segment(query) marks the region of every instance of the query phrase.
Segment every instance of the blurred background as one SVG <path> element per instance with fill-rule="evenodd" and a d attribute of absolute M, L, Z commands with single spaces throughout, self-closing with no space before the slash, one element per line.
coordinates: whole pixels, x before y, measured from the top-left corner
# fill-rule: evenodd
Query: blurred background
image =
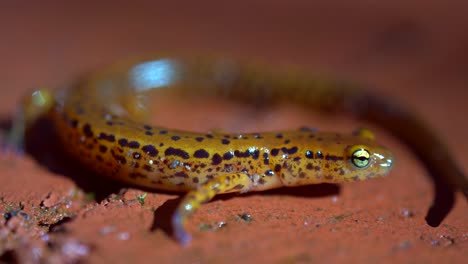
<path fill-rule="evenodd" d="M 228 57 L 262 61 L 273 65 L 294 65 L 314 73 L 334 75 L 364 83 L 414 108 L 447 138 L 450 145 L 461 144 L 468 149 L 468 143 L 461 139 L 468 133 L 462 113 L 468 113 L 468 106 L 465 102 L 468 64 L 468 1 L 375 1 L 359 0 L 350 2 L 338 1 L 307 1 L 301 0 L 281 1 L 255 0 L 251 1 L 131 1 L 82 1 L 78 2 L 48 1 L 18 1 L 2 2 L 0 9 L 0 88 L 4 99 L 0 105 L 0 116 L 9 115 L 24 92 L 40 87 L 59 87 L 71 82 L 84 73 L 120 59 L 148 54 L 171 53 L 215 54 Z"/>
<path fill-rule="evenodd" d="M 209 54 L 265 62 L 272 66 L 293 65 L 314 73 L 337 76 L 368 85 L 383 95 L 398 100 L 419 112 L 455 150 L 455 154 L 461 154 L 461 149 L 468 149 L 468 143 L 464 138 L 468 131 L 463 113 L 468 113 L 466 85 L 468 81 L 468 20 L 467 15 L 468 1 L 371 1 L 361 0 L 349 2 L 335 1 L 277 1 L 255 0 L 234 2 L 206 1 L 189 2 L 181 1 L 88 1 L 73 2 L 51 1 L 22 1 L 2 2 L 0 9 L 0 73 L 2 102 L 0 108 L 0 116 L 10 116 L 24 92 L 41 87 L 60 87 L 71 83 L 85 73 L 121 59 L 150 54 Z"/>

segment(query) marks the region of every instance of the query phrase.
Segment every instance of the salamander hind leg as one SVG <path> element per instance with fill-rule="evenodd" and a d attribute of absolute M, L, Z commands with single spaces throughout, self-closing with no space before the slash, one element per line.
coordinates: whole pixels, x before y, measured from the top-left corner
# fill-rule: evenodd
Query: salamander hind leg
<path fill-rule="evenodd" d="M 247 192 L 251 185 L 251 181 L 248 174 L 236 173 L 234 174 L 228 174 L 219 176 L 208 181 L 199 186 L 197 190 L 191 191 L 186 195 L 176 210 L 172 218 L 172 223 L 175 237 L 181 244 L 185 245 L 189 243 L 192 238 L 185 228 L 185 223 L 190 216 L 199 208 L 201 204 L 210 201 L 215 195 L 223 193 L 242 192 Z"/>

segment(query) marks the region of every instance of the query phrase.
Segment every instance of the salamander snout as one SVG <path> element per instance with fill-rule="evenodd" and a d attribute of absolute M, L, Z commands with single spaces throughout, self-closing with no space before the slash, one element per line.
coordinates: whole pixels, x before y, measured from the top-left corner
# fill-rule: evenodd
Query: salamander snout
<path fill-rule="evenodd" d="M 377 150 L 374 150 L 372 157 L 375 163 L 374 166 L 379 167 L 377 168 L 383 176 L 389 173 L 393 165 L 394 161 L 394 157 L 391 151 L 385 148 L 382 147 Z"/>

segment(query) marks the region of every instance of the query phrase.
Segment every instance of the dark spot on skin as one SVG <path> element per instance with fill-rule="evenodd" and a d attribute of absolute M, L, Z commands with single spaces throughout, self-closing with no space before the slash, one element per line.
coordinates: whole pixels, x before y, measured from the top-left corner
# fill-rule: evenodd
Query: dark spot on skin
<path fill-rule="evenodd" d="M 101 153 L 105 153 L 107 151 L 107 147 L 103 145 L 99 145 L 99 150 Z"/>
<path fill-rule="evenodd" d="M 279 153 L 279 149 L 272 149 L 270 153 L 271 153 L 272 156 L 277 156 Z"/>
<path fill-rule="evenodd" d="M 97 156 L 96 154 L 96 159 L 101 162 L 103 162 L 103 157 L 102 156 L 98 154 Z"/>
<path fill-rule="evenodd" d="M 328 168 L 326 169 L 330 168 L 329 164 L 325 164 L 325 168 Z"/>
<path fill-rule="evenodd" d="M 263 155 L 264 159 L 264 163 L 265 165 L 269 165 L 269 158 L 268 153 L 265 152 Z"/>
<path fill-rule="evenodd" d="M 181 149 L 178 149 L 170 147 L 165 150 L 165 155 L 168 156 L 172 155 L 173 156 L 178 156 L 184 159 L 188 159 L 190 157 L 188 153 Z"/>
<path fill-rule="evenodd" d="M 121 164 L 126 164 L 126 160 L 124 156 L 119 155 L 115 153 L 113 149 L 111 149 L 111 154 L 113 158 Z"/>
<path fill-rule="evenodd" d="M 267 170 L 266 172 L 265 170 L 265 175 L 268 176 L 273 176 L 274 174 L 275 173 L 271 170 Z"/>
<path fill-rule="evenodd" d="M 152 128 L 152 127 L 148 125 L 145 125 L 143 126 L 145 130 L 151 130 Z"/>
<path fill-rule="evenodd" d="M 164 143 L 160 143 L 159 146 L 160 147 L 164 146 Z"/>
<path fill-rule="evenodd" d="M 153 136 L 154 134 L 154 133 L 150 131 L 146 131 L 145 134 L 149 136 Z"/>
<path fill-rule="evenodd" d="M 178 136 L 172 136 L 171 139 L 175 141 L 181 140 L 180 139 L 180 137 Z"/>
<path fill-rule="evenodd" d="M 194 153 L 194 157 L 197 158 L 207 158 L 209 157 L 209 153 L 206 150 L 202 149 L 198 149 L 200 150 L 196 150 Z"/>
<path fill-rule="evenodd" d="M 257 182 L 260 184 L 264 184 L 266 181 L 262 178 Z"/>
<path fill-rule="evenodd" d="M 222 139 L 221 141 L 223 145 L 224 143 L 226 145 L 230 143 L 230 141 L 226 139 Z"/>
<path fill-rule="evenodd" d="M 199 178 L 198 177 L 194 177 L 192 180 L 193 183 L 199 183 Z"/>
<path fill-rule="evenodd" d="M 182 171 L 180 172 L 176 172 L 178 173 L 174 174 L 174 177 L 178 177 L 187 178 L 189 177 L 187 173 Z"/>
<path fill-rule="evenodd" d="M 302 172 L 299 174 L 299 178 L 305 178 L 306 176 L 307 175 L 303 172 Z"/>
<path fill-rule="evenodd" d="M 315 138 L 315 134 L 311 134 L 310 133 L 309 138 Z"/>
<path fill-rule="evenodd" d="M 326 155 L 325 159 L 328 160 L 332 161 L 336 161 L 343 160 L 343 157 L 336 156 L 332 155 Z"/>
<path fill-rule="evenodd" d="M 69 121 L 69 125 L 74 128 L 77 128 L 78 124 L 78 120 L 74 119 L 70 120 Z"/>
<path fill-rule="evenodd" d="M 212 168 L 208 168 L 207 170 L 208 172 L 212 172 L 214 170 Z"/>
<path fill-rule="evenodd" d="M 115 142 L 115 136 L 112 134 L 110 134 L 100 133 L 98 137 L 98 139 L 102 139 L 110 142 Z"/>
<path fill-rule="evenodd" d="M 315 171 L 319 171 L 322 169 L 318 166 L 315 166 L 314 169 Z"/>
<path fill-rule="evenodd" d="M 322 137 L 318 137 L 317 140 L 318 141 L 323 141 L 323 138 Z"/>
<path fill-rule="evenodd" d="M 205 177 L 209 180 L 214 178 L 214 175 L 208 175 Z"/>
<path fill-rule="evenodd" d="M 318 151 L 317 152 L 315 156 L 317 159 L 323 159 L 323 155 L 321 151 L 320 150 Z"/>
<path fill-rule="evenodd" d="M 213 137 L 213 135 L 209 134 L 204 135 L 208 138 L 212 139 Z"/>
<path fill-rule="evenodd" d="M 289 144 L 290 142 L 289 138 L 288 140 L 286 140 L 285 139 L 284 144 Z"/>
<path fill-rule="evenodd" d="M 259 158 L 259 151 L 260 150 L 256 149 L 253 151 L 249 151 L 253 159 L 255 159 L 255 160 Z"/>
<path fill-rule="evenodd" d="M 285 148 L 282 148 L 282 150 L 283 152 L 291 155 L 296 153 L 298 150 L 298 148 L 297 147 L 293 147 L 289 149 Z"/>
<path fill-rule="evenodd" d="M 221 163 L 222 161 L 222 157 L 217 153 L 213 155 L 212 160 L 212 165 L 217 165 Z"/>
<path fill-rule="evenodd" d="M 94 134 L 93 133 L 90 125 L 89 124 L 85 124 L 83 127 L 83 131 L 85 136 L 88 137 L 93 137 Z"/>
<path fill-rule="evenodd" d="M 300 157 L 296 157 L 292 160 L 296 162 L 301 160 L 301 158 Z"/>
<path fill-rule="evenodd" d="M 319 131 L 315 128 L 309 127 L 302 127 L 298 130 L 306 132 L 316 132 Z"/>
<path fill-rule="evenodd" d="M 140 143 L 139 143 L 136 141 L 131 141 L 129 142 L 128 143 L 128 147 L 131 148 L 138 148 L 140 147 Z"/>
<path fill-rule="evenodd" d="M 224 135 L 225 138 L 230 138 L 230 135 Z"/>
<path fill-rule="evenodd" d="M 158 151 L 153 145 L 146 145 L 141 148 L 146 154 L 147 154 L 152 157 L 153 157 L 157 156 L 159 152 Z"/>
<path fill-rule="evenodd" d="M 196 137 L 195 140 L 199 142 L 202 142 L 204 140 L 203 137 Z"/>
<path fill-rule="evenodd" d="M 232 152 L 226 152 L 225 154 L 224 152 L 223 159 L 225 160 L 229 160 L 233 158 L 234 157 L 234 153 Z"/>
<path fill-rule="evenodd" d="M 146 164 L 144 166 L 143 164 L 143 169 L 149 172 L 153 172 L 154 170 L 154 168 Z"/>
<path fill-rule="evenodd" d="M 122 138 L 118 140 L 118 144 L 123 147 L 126 147 L 128 143 L 128 140 L 124 138 Z"/>
<path fill-rule="evenodd" d="M 311 170 L 313 169 L 313 165 L 310 163 L 308 163 L 306 167 L 306 169 Z"/>
<path fill-rule="evenodd" d="M 166 130 L 161 130 L 160 129 L 159 134 L 166 134 L 169 132 Z"/>
<path fill-rule="evenodd" d="M 280 164 L 276 164 L 274 168 L 275 173 L 276 172 L 280 172 L 281 170 L 281 165 Z"/>
<path fill-rule="evenodd" d="M 224 169 L 225 172 L 232 172 L 234 169 L 232 165 L 230 164 L 225 164 Z"/>
<path fill-rule="evenodd" d="M 305 156 L 309 159 L 313 159 L 313 152 L 309 150 L 308 151 L 307 149 L 306 154 Z"/>
<path fill-rule="evenodd" d="M 114 124 L 112 121 L 106 121 L 106 125 L 111 126 L 115 125 Z"/>
<path fill-rule="evenodd" d="M 282 139 L 283 137 L 283 135 L 281 134 L 277 134 L 275 137 L 279 139 Z"/>
<path fill-rule="evenodd" d="M 250 156 L 250 152 L 248 150 L 244 152 L 238 151 L 240 150 L 235 150 L 234 153 L 235 156 L 241 158 L 246 158 Z"/>
<path fill-rule="evenodd" d="M 326 174 L 325 179 L 330 180 L 334 179 L 333 175 L 327 175 Z"/>
<path fill-rule="evenodd" d="M 180 161 L 178 160 L 174 160 L 169 166 L 169 168 L 174 169 L 180 165 Z"/>

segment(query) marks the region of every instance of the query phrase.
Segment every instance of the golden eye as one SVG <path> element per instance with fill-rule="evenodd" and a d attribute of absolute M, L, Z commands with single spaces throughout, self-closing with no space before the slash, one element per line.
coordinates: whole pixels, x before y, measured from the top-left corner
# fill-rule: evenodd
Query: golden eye
<path fill-rule="evenodd" d="M 351 159 L 352 163 L 357 167 L 360 168 L 364 168 L 368 166 L 370 161 L 370 155 L 369 151 L 363 148 L 360 148 L 353 152 Z"/>

